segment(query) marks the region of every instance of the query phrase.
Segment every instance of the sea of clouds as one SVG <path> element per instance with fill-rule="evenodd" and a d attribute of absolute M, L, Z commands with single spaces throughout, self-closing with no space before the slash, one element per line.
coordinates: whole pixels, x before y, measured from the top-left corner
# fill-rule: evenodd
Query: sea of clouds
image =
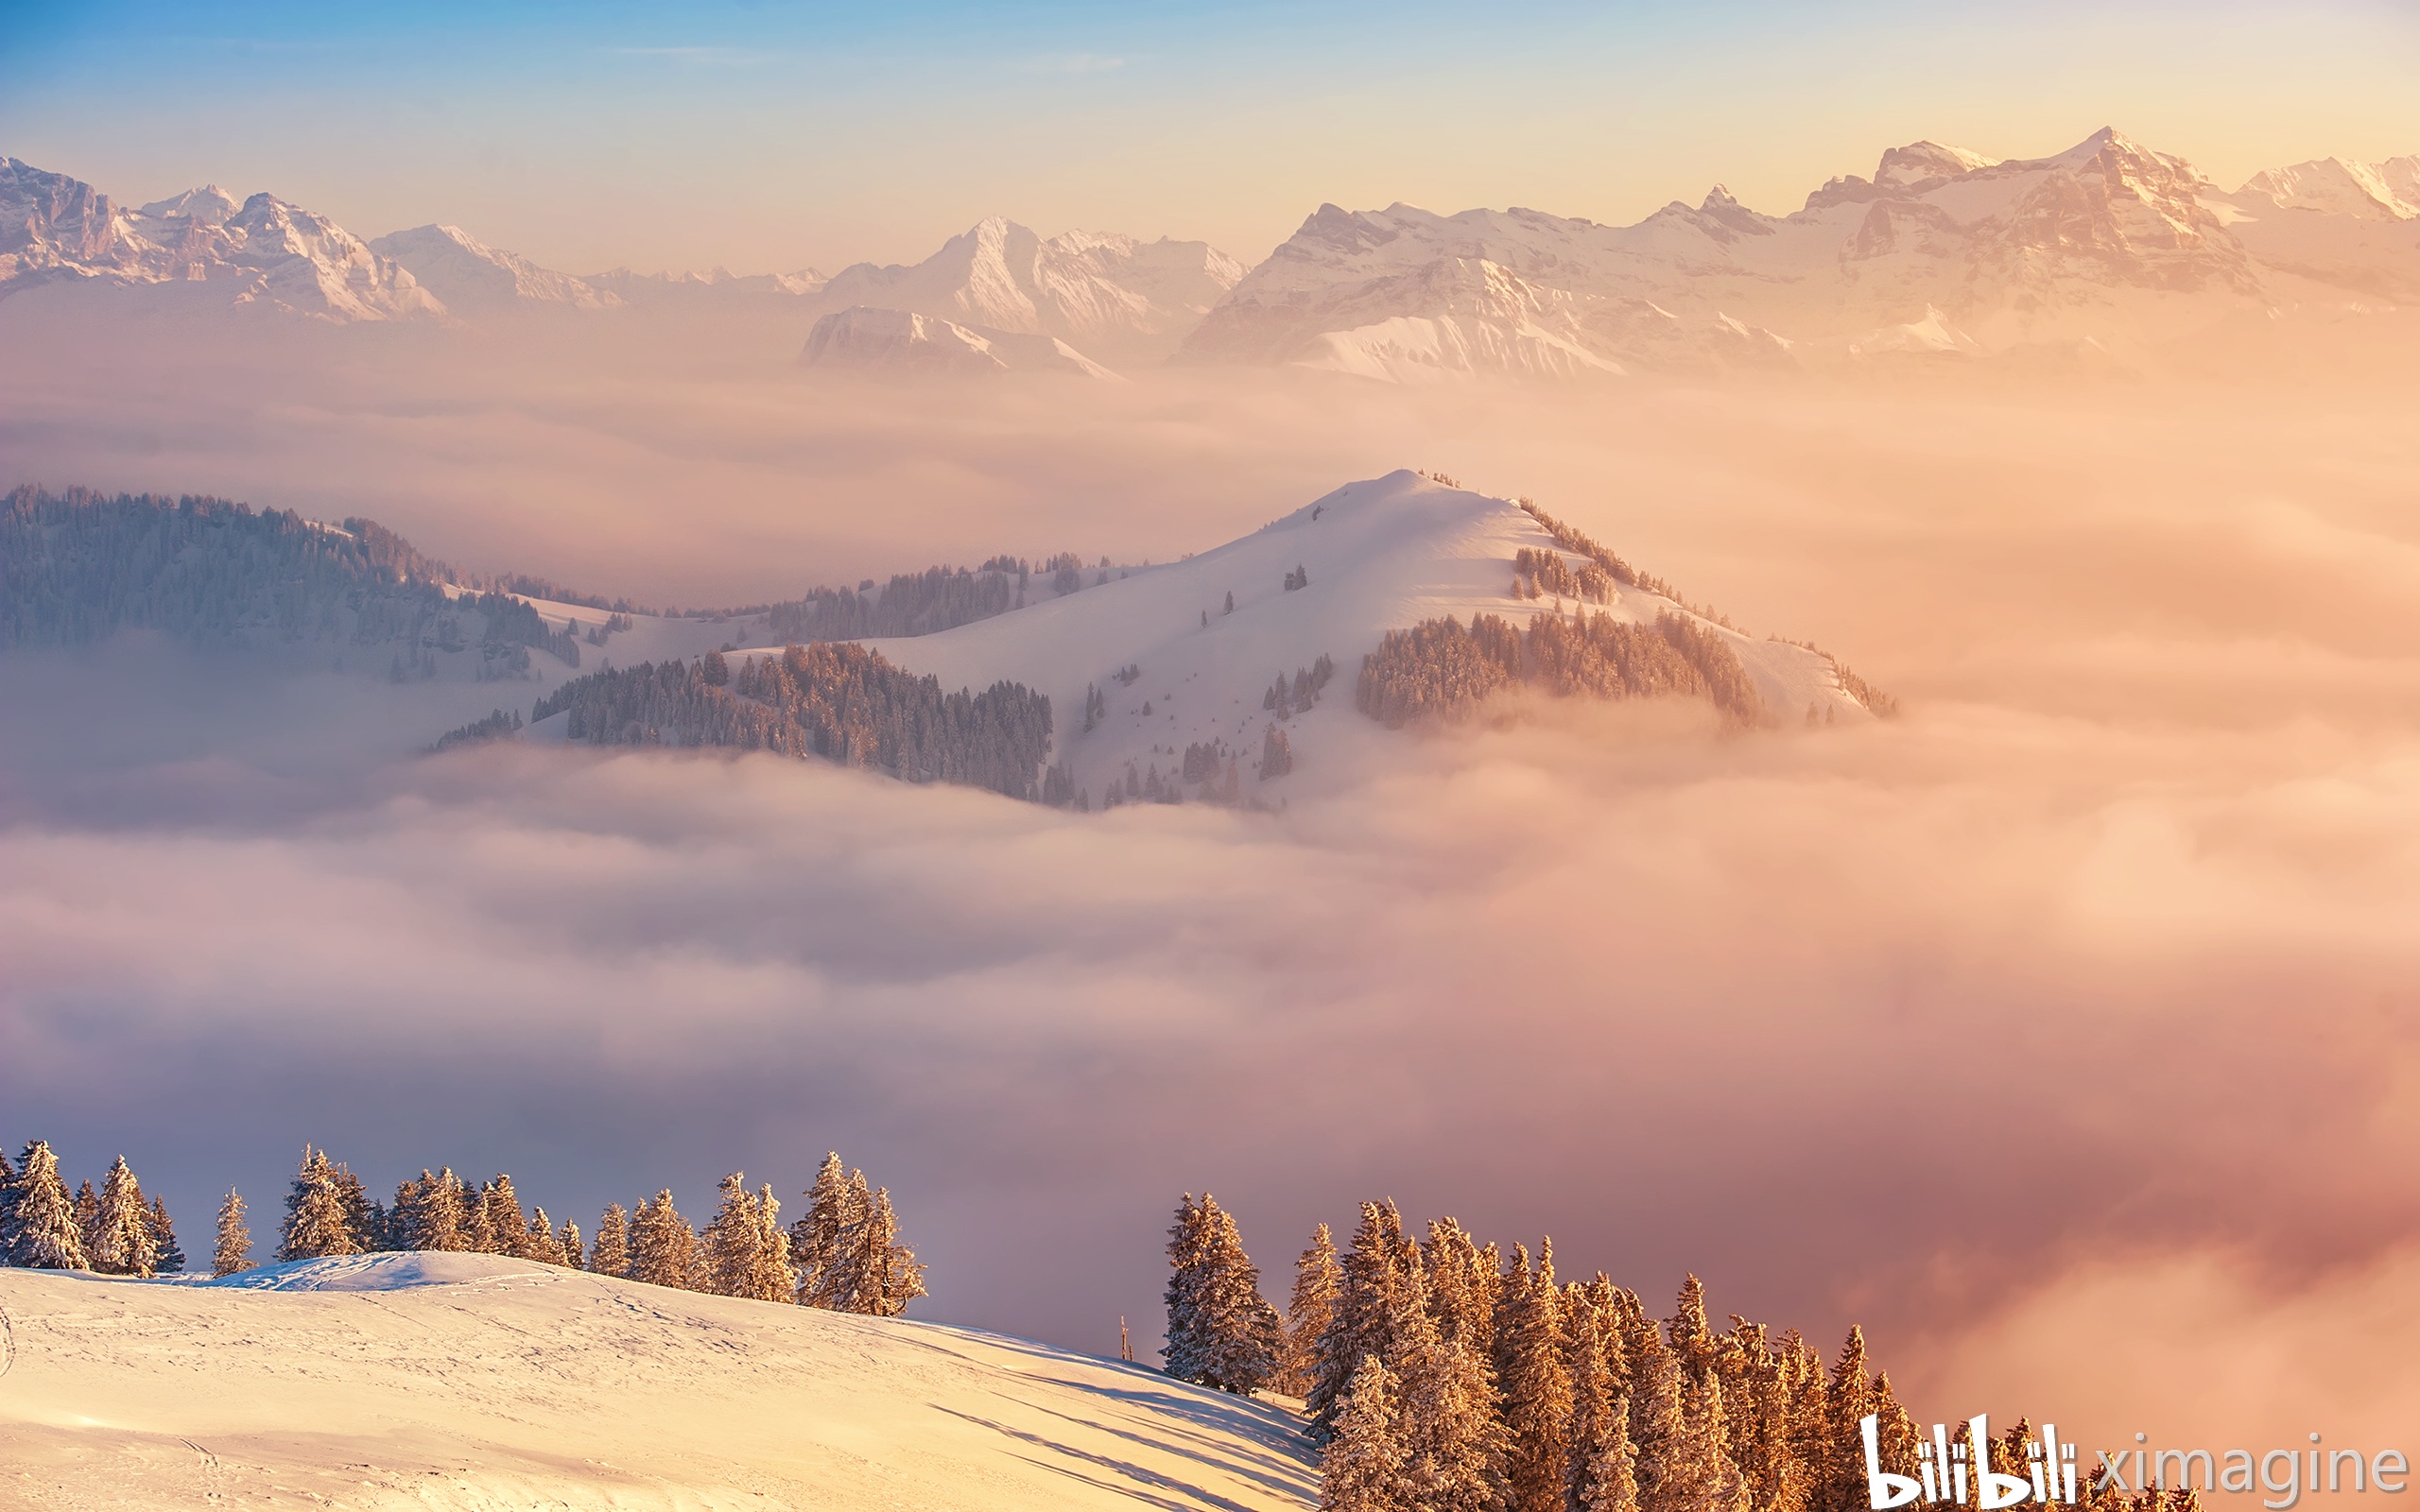
<path fill-rule="evenodd" d="M 1873 387 L 1490 391 L 1167 375 L 1120 390 L 839 388 L 747 361 L 572 364 L 517 350 L 474 361 L 441 344 L 316 349 L 308 365 L 180 350 L 135 375 L 95 354 L 0 380 L 9 480 L 222 492 L 325 518 L 367 512 L 445 558 L 675 603 L 746 601 L 1005 550 L 1161 558 L 1219 543 L 1349 478 L 1418 464 L 1538 501 L 1757 630 L 1814 639 L 1906 701 L 1895 723 L 1727 736 L 1681 708 L 1529 705 L 1452 732 L 1391 736 L 1323 708 L 1283 814 L 1144 807 L 1088 816 L 777 760 L 507 748 L 399 758 L 456 717 L 359 678 L 276 677 L 139 640 L 89 653 L 0 656 L 0 1139 L 50 1138 L 81 1176 L 122 1149 L 175 1206 L 195 1252 L 218 1193 L 242 1184 L 263 1230 L 306 1138 L 384 1187 L 429 1163 L 513 1177 L 560 1221 L 671 1186 L 694 1218 L 733 1167 L 792 1195 L 833 1145 L 892 1189 L 934 1274 L 925 1314 L 1111 1350 L 1117 1320 L 1156 1324 L 1160 1234 L 1178 1192 L 1210 1189 L 1237 1212 L 1274 1297 L 1310 1226 L 1380 1194 L 1511 1243 L 1550 1232 L 1565 1276 L 1604 1268 L 1659 1306 L 1693 1269 L 1720 1311 L 1806 1328 L 1828 1351 L 1855 1319 L 1919 1412 L 2046 1415 L 2100 1440 L 2387 1439 L 2411 1414 L 2420 1208 L 2420 529 L 2407 391 L 2105 383 L 2072 392 L 1903 376 Z"/>

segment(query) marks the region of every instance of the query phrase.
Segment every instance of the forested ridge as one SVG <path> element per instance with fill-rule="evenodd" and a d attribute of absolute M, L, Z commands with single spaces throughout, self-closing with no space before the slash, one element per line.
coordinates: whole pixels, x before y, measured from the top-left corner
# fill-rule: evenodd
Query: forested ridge
<path fill-rule="evenodd" d="M 511 677 L 527 671 L 528 650 L 542 649 L 577 667 L 578 639 L 491 579 L 457 571 L 372 521 L 354 517 L 333 528 L 286 510 L 253 511 L 248 505 L 212 496 L 108 495 L 74 487 L 58 493 L 20 486 L 0 501 L 0 647 L 91 645 L 124 628 L 146 628 L 195 646 L 271 646 L 323 641 L 389 652 L 387 670 L 394 677 L 433 674 L 437 654 L 479 650 L 481 677 Z M 448 584 L 478 591 L 449 594 Z"/>
<path fill-rule="evenodd" d="M 649 745 L 763 750 L 876 769 L 907 781 L 958 782 L 1025 799 L 1040 798 L 1037 779 L 1049 748 L 1052 726 L 1048 697 L 1005 680 L 982 692 L 944 693 L 937 678 L 908 673 L 868 648 L 844 643 L 817 643 L 743 661 L 735 674 L 719 652 L 692 662 L 672 660 L 602 671 L 572 680 L 536 702 L 531 721 L 567 713 L 568 738 L 596 745 Z"/>
<path fill-rule="evenodd" d="M 1449 1216 L 1412 1236 L 1392 1202 L 1364 1202 L 1349 1247 L 1340 1255 L 1323 1223 L 1299 1257 L 1286 1314 L 1269 1304 L 1233 1217 L 1207 1195 L 1183 1198 L 1169 1234 L 1166 1368 L 1170 1375 L 1236 1393 L 1269 1389 L 1302 1398 L 1322 1453 L 1322 1512 L 1871 1512 L 1862 1423 L 1873 1417 L 1881 1469 L 1912 1477 L 1929 1447 L 1854 1326 L 1829 1366 L 1808 1340 L 1733 1314 L 1728 1330 L 1712 1325 L 1699 1279 L 1686 1277 L 1670 1317 L 1656 1319 L 1639 1296 L 1599 1271 L 1582 1281 L 1559 1278 L 1550 1237 L 1537 1250 L 1480 1243 Z M 2190 1489 L 2126 1496 L 2080 1483 L 2075 1504 L 2091 1512 L 2194 1512 Z M 1993 1469 L 2024 1478 L 2031 1425 L 2022 1419 L 1986 1445 Z M 1962 1424 L 1952 1446 L 1967 1455 Z"/>

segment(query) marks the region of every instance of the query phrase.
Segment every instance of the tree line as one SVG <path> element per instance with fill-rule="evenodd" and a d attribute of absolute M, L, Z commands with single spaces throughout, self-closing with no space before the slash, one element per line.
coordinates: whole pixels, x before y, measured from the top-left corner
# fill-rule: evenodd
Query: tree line
<path fill-rule="evenodd" d="M 1585 696 L 1608 700 L 1668 695 L 1707 698 L 1736 726 L 1762 721 L 1764 706 L 1753 681 L 1723 637 L 1683 615 L 1663 611 L 1652 625 L 1631 624 L 1584 610 L 1534 615 L 1526 629 L 1492 613 L 1475 615 L 1467 627 L 1451 615 L 1386 633 L 1376 650 L 1365 657 L 1355 695 L 1357 709 L 1392 728 L 1460 714 L 1503 688 L 1525 684 L 1560 696 Z"/>
<path fill-rule="evenodd" d="M 1321 1507 L 1329 1512 L 1866 1512 L 1869 1503 L 1861 1421 L 1875 1416 L 1884 1469 L 1915 1475 L 1920 1432 L 1854 1326 L 1829 1367 L 1806 1339 L 1733 1315 L 1726 1331 L 1710 1324 L 1699 1279 L 1686 1277 L 1670 1317 L 1655 1319 L 1637 1295 L 1599 1273 L 1578 1282 L 1557 1278 L 1550 1237 L 1536 1253 L 1479 1244 L 1449 1216 L 1411 1237 L 1392 1202 L 1365 1202 L 1349 1247 L 1340 1256 L 1323 1223 L 1298 1260 L 1289 1305 L 1283 1317 L 1266 1301 L 1233 1219 L 1208 1195 L 1183 1198 L 1169 1234 L 1167 1369 L 1170 1375 L 1239 1394 L 1264 1389 L 1301 1397 L 1322 1452 Z M 2133 1498 L 2078 1487 L 2087 1512 L 2193 1512 L 2190 1490 Z M 1987 1447 L 1994 1468 L 2022 1476 L 2030 1425 L 2021 1421 Z"/>
<path fill-rule="evenodd" d="M 399 1182 L 391 1205 L 370 1197 L 358 1176 L 307 1145 L 287 1195 L 274 1259 L 281 1262 L 396 1251 L 483 1252 L 689 1290 L 882 1316 L 901 1316 L 909 1301 L 925 1295 L 925 1268 L 902 1235 L 890 1195 L 831 1152 L 804 1195 L 804 1212 L 785 1230 L 777 1222 L 782 1204 L 768 1184 L 752 1193 L 740 1172 L 723 1178 L 717 1211 L 701 1231 L 682 1215 L 666 1189 L 627 1211 L 617 1202 L 603 1210 L 592 1243 L 569 1220 L 557 1227 L 543 1206 L 526 1211 L 509 1174 L 472 1186 L 447 1167 Z M 122 1155 L 96 1191 L 89 1180 L 71 1197 L 48 1143 L 34 1140 L 14 1165 L 0 1151 L 0 1264 L 142 1278 L 182 1272 L 187 1264 L 164 1201 L 146 1198 Z M 247 1204 L 231 1189 L 219 1209 L 212 1275 L 224 1278 L 253 1268 Z"/>
<path fill-rule="evenodd" d="M 1039 799 L 1037 777 L 1048 753 L 1052 727 L 1049 698 L 1015 683 L 1000 681 L 983 692 L 943 693 L 937 678 L 909 673 L 865 647 L 844 643 L 818 643 L 744 661 L 735 675 L 719 652 L 693 663 L 673 660 L 595 673 L 566 682 L 535 703 L 530 722 L 567 712 L 568 737 L 596 745 L 652 745 L 757 749 L 877 769 L 906 781 L 959 782 L 1025 799 Z"/>
<path fill-rule="evenodd" d="M 73 487 L 59 493 L 22 486 L 0 499 L 0 647 L 89 645 L 125 628 L 147 628 L 189 644 L 262 646 L 332 640 L 368 648 L 400 644 L 390 658 L 389 676 L 434 675 L 436 655 L 479 648 L 484 679 L 525 675 L 530 649 L 544 650 L 577 668 L 579 644 L 571 625 L 554 626 L 497 580 L 463 572 L 416 551 L 405 539 L 369 520 L 353 518 L 333 528 L 286 510 L 253 511 L 248 505 L 211 496 L 107 495 Z M 475 590 L 453 597 L 448 583 Z"/>

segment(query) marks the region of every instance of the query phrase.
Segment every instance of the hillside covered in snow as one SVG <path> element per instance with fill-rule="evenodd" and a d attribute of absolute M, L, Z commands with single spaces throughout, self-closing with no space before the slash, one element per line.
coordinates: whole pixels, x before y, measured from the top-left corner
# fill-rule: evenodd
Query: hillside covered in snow
<path fill-rule="evenodd" d="M 1296 1508 L 1314 1501 L 1317 1469 L 1298 1418 L 1278 1407 L 1182 1383 L 1150 1368 L 966 1329 L 702 1295 L 489 1255 L 393 1253 L 293 1263 L 198 1284 L 0 1267 L 0 1499 L 65 1512 L 185 1507 L 293 1498 L 353 1507 L 869 1508 Z"/>

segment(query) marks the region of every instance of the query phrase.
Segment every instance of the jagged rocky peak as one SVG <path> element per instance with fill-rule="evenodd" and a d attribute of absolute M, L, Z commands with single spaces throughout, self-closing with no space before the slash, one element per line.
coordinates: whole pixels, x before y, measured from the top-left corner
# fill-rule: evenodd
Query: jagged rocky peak
<path fill-rule="evenodd" d="M 1912 188 L 1943 181 L 1980 168 L 1996 166 L 2000 161 L 1968 149 L 1927 140 L 1890 149 L 1883 154 L 1873 180 L 1876 184 L 1898 189 Z"/>

